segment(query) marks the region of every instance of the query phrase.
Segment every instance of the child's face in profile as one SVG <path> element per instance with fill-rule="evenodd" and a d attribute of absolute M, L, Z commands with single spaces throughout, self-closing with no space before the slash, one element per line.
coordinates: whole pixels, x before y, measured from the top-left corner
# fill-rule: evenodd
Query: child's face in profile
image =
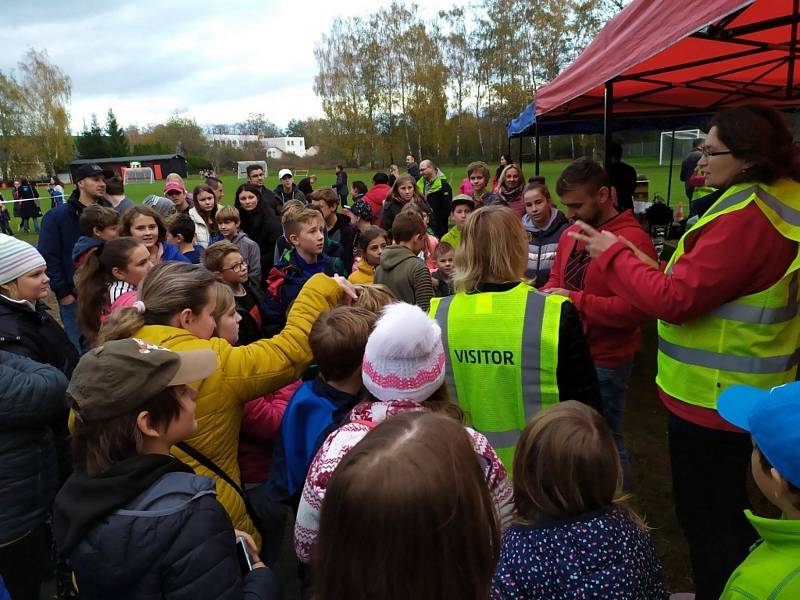
<path fill-rule="evenodd" d="M 290 241 L 297 250 L 307 255 L 312 255 L 317 256 L 323 254 L 324 242 L 324 222 L 321 216 L 319 219 L 315 219 L 306 223 L 302 223 L 298 234 L 290 235 Z"/>
<path fill-rule="evenodd" d="M 215 336 L 227 340 L 231 345 L 235 345 L 239 337 L 239 324 L 242 318 L 240 314 L 236 311 L 236 306 L 234 301 L 227 309 L 216 321 L 216 325 Z"/>
<path fill-rule="evenodd" d="M 436 263 L 437 269 L 443 273 L 449 278 L 451 277 L 453 271 L 454 265 L 454 253 L 452 250 L 441 255 L 436 259 Z"/>
<path fill-rule="evenodd" d="M 231 238 L 235 236 L 238 231 L 238 224 L 234 221 L 227 221 L 223 222 L 218 222 L 218 227 L 221 235 L 227 238 Z"/>

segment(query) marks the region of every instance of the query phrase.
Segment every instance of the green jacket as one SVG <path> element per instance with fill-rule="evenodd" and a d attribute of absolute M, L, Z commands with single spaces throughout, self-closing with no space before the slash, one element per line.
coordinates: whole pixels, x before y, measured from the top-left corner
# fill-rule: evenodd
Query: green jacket
<path fill-rule="evenodd" d="M 746 510 L 745 514 L 762 539 L 755 545 L 747 558 L 732 574 L 721 596 L 721 600 L 793 600 L 800 598 L 800 520 L 778 520 L 759 517 Z"/>
<path fill-rule="evenodd" d="M 391 245 L 386 248 L 382 254 L 380 264 L 375 270 L 374 283 L 386 285 L 394 294 L 401 301 L 420 306 L 424 311 L 428 311 L 431 299 L 434 295 L 433 285 L 430 273 L 424 262 L 417 257 L 412 251 L 401 245 Z"/>
<path fill-rule="evenodd" d="M 452 246 L 456 250 L 460 244 L 461 238 L 461 230 L 458 229 L 457 226 L 453 226 L 441 239 L 440 242 L 445 242 Z"/>

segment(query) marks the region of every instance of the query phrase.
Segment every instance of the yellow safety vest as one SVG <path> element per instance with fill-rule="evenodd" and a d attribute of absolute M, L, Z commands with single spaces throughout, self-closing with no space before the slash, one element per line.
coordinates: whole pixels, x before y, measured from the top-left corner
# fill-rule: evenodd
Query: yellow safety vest
<path fill-rule="evenodd" d="M 696 201 L 705 196 L 718 190 L 716 188 L 704 185 L 695 187 L 691 198 L 692 202 Z M 702 173 L 702 169 L 699 166 L 694 169 L 694 174 L 698 175 Z"/>
<path fill-rule="evenodd" d="M 680 325 L 658 321 L 659 340 L 657 384 L 668 394 L 686 403 L 716 410 L 719 393 L 732 385 L 744 384 L 766 389 L 795 380 L 800 353 L 798 346 L 800 334 L 798 270 L 800 266 L 800 252 L 782 278 L 768 289 L 727 302 L 701 317 Z M 800 241 L 800 183 L 783 178 L 771 186 L 748 183 L 731 186 L 680 241 L 667 267 L 667 274 L 671 273 L 673 265 L 683 256 L 685 239 L 715 219 L 742 209 L 754 201 L 778 232 L 788 239 Z M 730 252 L 736 252 L 735 240 L 731 240 Z"/>
<path fill-rule="evenodd" d="M 541 408 L 559 402 L 559 394 L 556 375 L 561 307 L 567 298 L 543 294 L 524 282 L 505 292 L 462 293 L 432 300 L 430 314 L 440 325 L 447 356 L 446 380 L 451 397 L 465 413 L 469 424 L 488 438 L 507 470 L 511 472 L 516 441 L 527 423 Z"/>

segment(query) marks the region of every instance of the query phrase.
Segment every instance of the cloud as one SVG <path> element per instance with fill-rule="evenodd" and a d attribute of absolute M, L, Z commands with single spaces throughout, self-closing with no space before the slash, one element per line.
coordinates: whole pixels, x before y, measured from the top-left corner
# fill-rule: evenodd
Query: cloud
<path fill-rule="evenodd" d="M 313 53 L 314 44 L 337 17 L 369 14 L 378 7 L 371 0 L 351 0 L 344 4 L 322 0 L 300 1 L 280 0 L 267 2 L 202 0 L 150 0 L 107 2 L 84 0 L 78 3 L 61 0 L 2 0 L 6 31 L 0 38 L 0 71 L 13 70 L 28 48 L 46 49 L 51 60 L 71 77 L 73 94 L 70 110 L 73 130 L 78 131 L 94 112 L 101 120 L 110 106 L 121 123 L 142 125 L 164 121 L 175 109 L 183 109 L 200 123 L 234 122 L 244 120 L 249 113 L 260 112 L 281 126 L 291 119 L 322 115 L 321 103 L 312 90 L 317 68 Z M 454 4 L 445 0 L 428 0 L 424 12 L 432 16 L 437 10 Z"/>

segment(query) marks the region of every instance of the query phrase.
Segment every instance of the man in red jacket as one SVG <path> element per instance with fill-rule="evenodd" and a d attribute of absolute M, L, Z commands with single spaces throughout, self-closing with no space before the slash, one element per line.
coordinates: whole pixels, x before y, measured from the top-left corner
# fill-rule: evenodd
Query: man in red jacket
<path fill-rule="evenodd" d="M 363 199 L 370 205 L 374 218 L 372 223 L 380 223 L 381 215 L 384 201 L 385 201 L 392 189 L 388 184 L 389 179 L 387 174 L 383 172 L 377 172 L 373 177 L 373 187 L 364 195 Z"/>
<path fill-rule="evenodd" d="M 628 459 L 623 440 L 622 419 L 627 385 L 640 340 L 640 325 L 648 319 L 648 315 L 611 291 L 605 277 L 591 259 L 583 244 L 566 235 L 561 236 L 549 280 L 541 291 L 569 297 L 580 313 L 586 337 L 596 369 L 601 393 L 602 412 L 613 433 L 623 466 L 626 483 L 628 472 Z M 557 180 L 556 190 L 570 219 L 586 221 L 599 230 L 607 230 L 625 239 L 656 264 L 656 253 L 649 237 L 636 220 L 631 209 L 619 212 L 615 206 L 616 198 L 607 173 L 601 165 L 588 158 L 580 158 L 567 167 Z M 566 232 L 575 230 L 577 226 L 571 226 Z"/>

